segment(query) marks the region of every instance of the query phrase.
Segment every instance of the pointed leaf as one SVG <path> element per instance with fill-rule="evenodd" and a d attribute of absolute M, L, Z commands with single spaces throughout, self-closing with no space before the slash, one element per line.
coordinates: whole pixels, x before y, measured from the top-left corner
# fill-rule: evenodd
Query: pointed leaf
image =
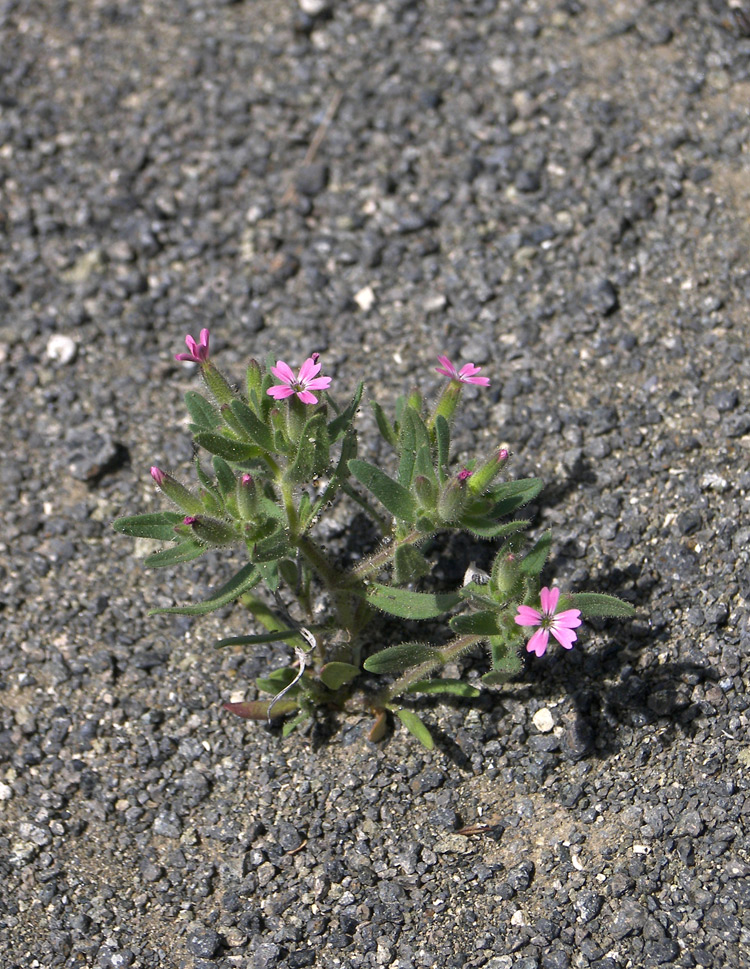
<path fill-rule="evenodd" d="M 221 421 L 220 415 L 217 409 L 205 398 L 201 394 L 194 391 L 188 391 L 184 396 L 184 401 L 191 418 L 198 429 L 211 431 L 220 425 Z"/>
<path fill-rule="evenodd" d="M 305 722 L 311 718 L 311 713 L 306 710 L 298 712 L 298 715 L 291 720 L 285 723 L 282 728 L 282 737 L 286 738 Z"/>
<path fill-rule="evenodd" d="M 376 715 L 375 720 L 368 734 L 367 739 L 372 743 L 378 743 L 385 735 L 388 724 L 387 715 L 385 710 L 380 710 Z"/>
<path fill-rule="evenodd" d="M 189 540 L 148 555 L 143 561 L 144 566 L 148 568 L 168 567 L 190 561 L 207 552 L 208 548 Z"/>
<path fill-rule="evenodd" d="M 487 636 L 496 636 L 499 632 L 496 613 L 488 610 L 454 616 L 450 621 L 450 625 L 454 632 L 460 635 L 465 634 Z"/>
<path fill-rule="evenodd" d="M 233 440 L 216 433 L 205 431 L 195 435 L 196 443 L 212 454 L 217 455 L 231 462 L 239 462 L 249 460 L 257 455 L 257 449 L 254 445 L 244 442 Z"/>
<path fill-rule="evenodd" d="M 239 399 L 231 402 L 231 409 L 238 423 L 251 440 L 264 450 L 273 451 L 273 439 L 270 429 L 263 423 L 249 406 Z"/>
<path fill-rule="evenodd" d="M 426 749 L 430 750 L 434 749 L 434 742 L 428 729 L 417 715 L 412 711 L 404 709 L 397 709 L 395 712 L 405 727 Z"/>
<path fill-rule="evenodd" d="M 353 459 L 348 462 L 348 468 L 357 480 L 372 492 L 390 513 L 399 520 L 411 523 L 416 518 L 416 501 L 407 490 L 374 465 L 360 459 Z"/>
<path fill-rule="evenodd" d="M 587 618 L 599 617 L 614 618 L 629 618 L 635 615 L 635 610 L 633 606 L 621 599 L 610 595 L 591 593 L 579 593 L 565 597 L 566 607 L 570 601 L 570 607 L 580 609 L 582 615 Z"/>
<path fill-rule="evenodd" d="M 372 583 L 365 587 L 365 597 L 370 604 L 391 615 L 414 620 L 434 618 L 448 611 L 461 601 L 461 596 L 457 593 L 423 593 L 382 585 L 378 583 Z"/>
<path fill-rule="evenodd" d="M 327 468 L 329 461 L 330 448 L 325 413 L 321 411 L 313 416 L 305 425 L 301 435 L 296 456 L 292 465 L 286 472 L 285 476 L 290 482 L 297 483 L 309 482 L 316 474 L 322 474 Z"/>
<path fill-rule="evenodd" d="M 242 568 L 223 586 L 204 601 L 186 606 L 180 606 L 150 610 L 149 615 L 161 614 L 204 615 L 216 610 L 234 601 L 257 584 L 261 578 L 254 565 L 250 563 Z"/>
<path fill-rule="evenodd" d="M 540 493 L 544 486 L 542 479 L 532 478 L 505 483 L 494 488 L 491 494 L 496 502 L 489 513 L 489 517 L 497 519 L 509 514 L 532 500 Z"/>
<path fill-rule="evenodd" d="M 224 459 L 218 456 L 214 456 L 213 461 L 214 470 L 216 474 L 219 487 L 223 496 L 235 493 L 237 485 L 237 479 L 229 466 Z"/>
<path fill-rule="evenodd" d="M 552 539 L 552 532 L 547 530 L 539 539 L 528 554 L 522 559 L 519 565 L 521 573 L 528 576 L 538 576 L 541 572 L 547 559 L 551 545 Z"/>
<path fill-rule="evenodd" d="M 443 679 L 425 680 L 417 681 L 408 688 L 408 692 L 418 692 L 430 694 L 445 694 L 457 696 L 465 698 L 473 698 L 479 696 L 481 691 L 475 687 L 461 680 L 448 678 Z"/>
<path fill-rule="evenodd" d="M 378 428 L 383 437 L 392 447 L 396 448 L 398 444 L 398 440 L 395 429 L 387 417 L 382 407 L 376 401 L 371 401 L 370 404 L 373 410 Z"/>
<path fill-rule="evenodd" d="M 253 562 L 257 565 L 261 563 L 276 562 L 287 555 L 290 551 L 290 547 L 288 537 L 286 533 L 283 529 L 277 529 L 270 536 L 259 541 L 253 545 L 250 554 Z"/>
<path fill-rule="evenodd" d="M 417 642 L 408 642 L 399 644 L 382 650 L 367 659 L 363 665 L 368 672 L 380 674 L 400 673 L 407 669 L 417 666 L 424 662 L 439 658 L 439 651 L 423 643 Z"/>
<path fill-rule="evenodd" d="M 291 641 L 304 642 L 303 637 L 295 630 L 287 629 L 245 636 L 230 637 L 217 641 L 214 646 L 216 649 L 235 646 L 257 645 L 278 642 L 283 642 L 290 643 Z"/>
<path fill-rule="evenodd" d="M 359 407 L 362 395 L 364 384 L 360 382 L 351 401 L 345 410 L 335 418 L 328 425 L 328 435 L 331 442 L 335 441 L 344 434 L 353 421 Z"/>
<path fill-rule="evenodd" d="M 335 692 L 343 685 L 350 682 L 362 672 L 358 667 L 348 663 L 335 661 L 326 664 L 321 668 L 319 676 L 321 680 L 327 688 Z"/>
<path fill-rule="evenodd" d="M 394 557 L 394 580 L 397 585 L 403 585 L 414 582 L 430 573 L 430 565 L 422 554 L 413 545 L 403 545 L 396 549 Z"/>
<path fill-rule="evenodd" d="M 413 479 L 417 441 L 417 439 L 413 408 L 406 406 L 404 410 L 400 427 L 398 445 L 400 456 L 398 472 L 398 482 L 404 488 L 409 488 Z"/>
<path fill-rule="evenodd" d="M 460 520 L 460 525 L 478 536 L 485 538 L 494 538 L 503 537 L 525 529 L 531 524 L 529 520 L 516 520 L 504 523 L 499 523 L 493 518 L 463 515 Z"/>
<path fill-rule="evenodd" d="M 122 517 L 113 522 L 113 528 L 118 532 L 133 537 L 140 537 L 166 541 L 177 541 L 177 536 L 173 527 L 183 522 L 184 514 L 173 512 L 161 512 Z"/>
<path fill-rule="evenodd" d="M 300 708 L 298 702 L 293 699 L 283 698 L 271 706 L 271 701 L 265 701 L 227 702 L 222 705 L 224 709 L 242 718 L 263 721 L 269 719 L 269 707 L 270 709 L 270 719 L 280 719 Z"/>
<path fill-rule="evenodd" d="M 256 679 L 256 684 L 259 689 L 264 692 L 276 695 L 293 683 L 298 674 L 298 670 L 290 667 L 283 667 L 272 672 L 266 677 L 260 677 Z"/>
<path fill-rule="evenodd" d="M 510 642 L 501 635 L 490 639 L 492 658 L 493 671 L 505 677 L 504 682 L 518 674 L 523 667 L 523 661 L 517 642 Z"/>
<path fill-rule="evenodd" d="M 448 466 L 450 458 L 450 427 L 446 418 L 442 415 L 437 415 L 435 422 L 435 431 L 438 453 L 438 468 L 440 475 L 441 483 L 444 479 L 445 475 L 444 473 Z"/>

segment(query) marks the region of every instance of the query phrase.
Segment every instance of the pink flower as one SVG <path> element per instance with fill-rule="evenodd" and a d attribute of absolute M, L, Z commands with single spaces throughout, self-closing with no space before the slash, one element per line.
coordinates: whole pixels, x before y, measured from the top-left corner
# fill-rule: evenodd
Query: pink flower
<path fill-rule="evenodd" d="M 435 368 L 437 372 L 452 379 L 461 383 L 468 383 L 485 386 L 490 384 L 489 378 L 476 376 L 479 372 L 481 368 L 475 366 L 471 363 L 464 364 L 459 371 L 447 356 L 439 356 L 438 359 L 442 367 Z"/>
<path fill-rule="evenodd" d="M 457 477 L 458 481 L 462 483 L 470 478 L 474 474 L 471 470 L 464 468 L 458 473 Z"/>
<path fill-rule="evenodd" d="M 166 478 L 166 474 L 160 469 L 156 466 L 152 466 L 150 469 L 150 473 L 153 479 L 159 487 L 161 486 Z"/>
<path fill-rule="evenodd" d="M 186 335 L 185 340 L 189 353 L 181 353 L 175 355 L 175 360 L 194 362 L 199 364 L 208 362 L 209 344 L 209 330 L 205 328 L 201 330 L 199 343 L 197 343 L 191 335 Z"/>
<path fill-rule="evenodd" d="M 525 627 L 540 626 L 527 643 L 527 651 L 532 652 L 541 657 L 546 651 L 550 632 L 564 649 L 571 649 L 578 636 L 573 630 L 581 625 L 580 609 L 571 609 L 556 613 L 560 593 L 560 589 L 544 587 L 540 593 L 542 611 L 526 605 L 520 605 L 514 619 L 517 624 Z"/>
<path fill-rule="evenodd" d="M 331 378 L 324 376 L 317 376 L 321 368 L 318 352 L 314 354 L 303 363 L 297 378 L 287 363 L 280 360 L 271 369 L 272 374 L 282 382 L 268 389 L 267 393 L 275 399 L 280 400 L 296 394 L 300 401 L 306 404 L 315 404 L 319 400 L 310 390 L 325 390 L 330 386 Z"/>

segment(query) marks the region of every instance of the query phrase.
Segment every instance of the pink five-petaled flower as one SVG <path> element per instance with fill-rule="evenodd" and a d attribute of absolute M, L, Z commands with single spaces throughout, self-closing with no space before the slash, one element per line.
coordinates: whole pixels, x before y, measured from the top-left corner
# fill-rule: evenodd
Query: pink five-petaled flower
<path fill-rule="evenodd" d="M 194 362 L 199 364 L 208 362 L 209 346 L 209 330 L 205 328 L 201 330 L 199 343 L 197 343 L 191 335 L 186 335 L 185 340 L 189 353 L 182 353 L 174 355 L 176 360 Z"/>
<path fill-rule="evenodd" d="M 485 386 L 490 384 L 489 378 L 477 376 L 481 368 L 475 366 L 471 363 L 464 364 L 459 371 L 447 356 L 437 356 L 442 367 L 435 368 L 437 372 L 461 383 L 468 383 Z"/>
<path fill-rule="evenodd" d="M 517 614 L 514 618 L 517 624 L 525 627 L 540 626 L 527 643 L 527 652 L 533 652 L 540 657 L 545 653 L 548 644 L 550 632 L 564 649 L 571 649 L 578 636 L 573 630 L 581 625 L 580 609 L 571 609 L 560 612 L 556 612 L 560 593 L 560 589 L 544 587 L 540 593 L 542 611 L 526 605 L 519 605 Z"/>
<path fill-rule="evenodd" d="M 278 400 L 286 398 L 296 394 L 300 401 L 306 404 L 317 404 L 318 398 L 310 391 L 327 389 L 330 385 L 332 378 L 325 376 L 318 376 L 322 365 L 318 362 L 319 354 L 315 353 L 303 363 L 297 378 L 286 362 L 279 360 L 271 370 L 272 374 L 282 383 L 271 387 L 267 390 L 268 395 Z"/>

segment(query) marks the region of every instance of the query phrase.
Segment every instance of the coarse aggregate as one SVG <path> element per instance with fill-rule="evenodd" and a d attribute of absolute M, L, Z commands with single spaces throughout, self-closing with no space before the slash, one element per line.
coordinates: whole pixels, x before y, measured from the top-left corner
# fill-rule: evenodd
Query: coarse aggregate
<path fill-rule="evenodd" d="M 749 538 L 750 472 L 750 18 L 720 0 L 3 0 L 0 4 L 0 404 L 5 455 L 0 468 L 0 965 L 5 969 L 337 969 L 652 969 L 742 969 L 750 964 Z M 146 612 L 200 597 L 229 574 L 231 563 L 217 553 L 171 572 L 143 570 L 139 547 L 110 528 L 114 517 L 160 507 L 147 470 L 152 463 L 186 475 L 192 456 L 181 397 L 199 378 L 172 355 L 207 325 L 215 362 L 238 380 L 249 355 L 295 361 L 317 350 L 343 395 L 361 379 L 385 403 L 414 383 L 435 397 L 437 353 L 484 366 L 491 388 L 471 388 L 455 434 L 465 450 L 508 445 L 513 475 L 539 474 L 549 485 L 533 509 L 535 530 L 555 529 L 555 552 L 547 573 L 565 588 L 620 594 L 637 608 L 633 622 L 587 622 L 573 651 L 531 658 L 519 679 L 472 702 L 418 705 L 438 744 L 428 753 L 398 729 L 373 746 L 366 718 L 347 714 L 290 737 L 228 715 L 222 700 L 254 696 L 254 677 L 289 658 L 277 645 L 251 653 L 212 650 L 215 639 L 249 630 L 240 607 L 197 620 Z M 488 549 L 460 542 L 435 553 L 437 580 L 454 581 L 469 561 L 487 562 Z M 361 453 L 386 463 L 369 409 L 362 408 Z M 367 532 L 329 520 L 330 541 L 355 554 Z M 485 670 L 477 656 L 462 662 L 470 680 Z"/>

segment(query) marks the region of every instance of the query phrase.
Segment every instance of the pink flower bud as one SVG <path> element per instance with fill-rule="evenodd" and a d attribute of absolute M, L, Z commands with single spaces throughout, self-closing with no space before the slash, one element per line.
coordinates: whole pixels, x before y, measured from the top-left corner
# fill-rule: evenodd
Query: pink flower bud
<path fill-rule="evenodd" d="M 166 477 L 165 473 L 161 469 L 156 466 L 152 466 L 150 469 L 150 473 L 153 479 L 158 486 L 162 486 L 163 483 Z"/>

